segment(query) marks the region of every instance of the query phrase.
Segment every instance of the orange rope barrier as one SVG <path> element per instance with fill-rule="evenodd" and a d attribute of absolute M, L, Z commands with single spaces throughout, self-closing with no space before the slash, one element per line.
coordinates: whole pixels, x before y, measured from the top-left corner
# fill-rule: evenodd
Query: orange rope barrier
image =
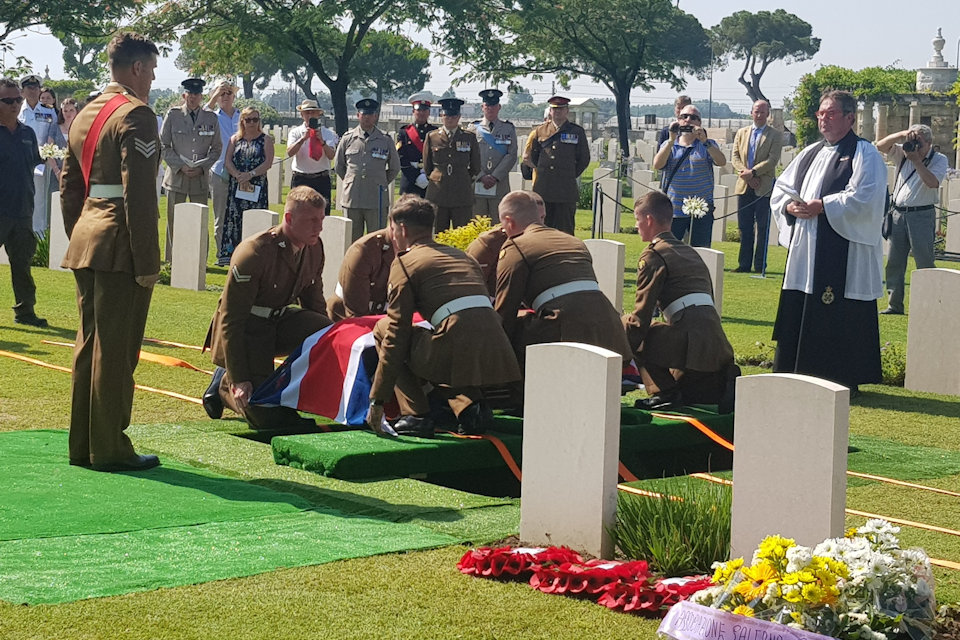
<path fill-rule="evenodd" d="M 498 437 L 487 434 L 475 435 L 464 435 L 449 431 L 444 432 L 457 438 L 472 439 L 482 439 L 491 442 L 495 447 L 510 470 L 518 481 L 522 481 L 522 474 L 520 469 L 506 445 Z"/>
<path fill-rule="evenodd" d="M 690 416 L 679 414 L 668 414 L 656 412 L 651 412 L 650 415 L 658 418 L 684 421 L 693 426 L 698 430 L 716 443 L 729 450 L 734 452 L 734 445 L 713 431 L 697 419 Z"/>
<path fill-rule="evenodd" d="M 194 345 L 190 345 L 176 342 L 168 341 L 160 339 L 148 338 L 144 337 L 143 342 L 144 342 L 166 346 L 170 346 L 194 350 L 202 351 L 203 347 Z"/>
<path fill-rule="evenodd" d="M 140 360 L 168 366 L 185 368 L 209 375 L 213 375 L 212 371 L 201 369 L 192 364 L 181 359 L 151 352 L 140 350 L 139 355 Z M 44 340 L 40 343 L 73 348 L 75 347 L 75 343 Z"/>
<path fill-rule="evenodd" d="M 636 476 L 629 471 L 622 462 L 618 462 L 618 470 L 619 476 L 627 482 L 634 482 L 640 480 Z"/>
<path fill-rule="evenodd" d="M 923 490 L 954 497 L 960 497 L 960 493 L 934 487 L 912 483 L 894 479 L 868 474 L 850 471 L 847 471 L 847 475 L 850 476 L 872 480 L 894 485 Z"/>

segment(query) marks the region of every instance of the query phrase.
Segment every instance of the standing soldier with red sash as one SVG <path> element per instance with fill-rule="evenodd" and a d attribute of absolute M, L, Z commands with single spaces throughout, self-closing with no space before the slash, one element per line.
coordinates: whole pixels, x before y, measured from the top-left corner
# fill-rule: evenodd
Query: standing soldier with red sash
<path fill-rule="evenodd" d="M 425 197 L 428 181 L 423 169 L 423 149 L 427 134 L 438 127 L 428 122 L 431 110 L 431 101 L 422 99 L 415 99 L 411 101 L 413 108 L 414 122 L 401 129 L 397 137 L 397 148 L 400 159 L 400 167 L 401 173 L 400 194 L 412 193 L 420 197 Z"/>
<path fill-rule="evenodd" d="M 155 455 L 138 455 L 124 431 L 130 423 L 134 388 L 134 377 L 153 288 L 159 277 L 158 204 L 155 184 L 160 160 L 160 146 L 156 116 L 147 103 L 159 52 L 154 43 L 135 33 L 122 33 L 113 39 L 107 48 L 112 80 L 102 94 L 85 107 L 72 124 L 61 184 L 61 198 L 65 229 L 70 241 L 62 266 L 74 270 L 80 321 L 74 353 L 69 448 L 70 464 L 106 471 L 132 471 L 148 469 L 160 463 Z"/>

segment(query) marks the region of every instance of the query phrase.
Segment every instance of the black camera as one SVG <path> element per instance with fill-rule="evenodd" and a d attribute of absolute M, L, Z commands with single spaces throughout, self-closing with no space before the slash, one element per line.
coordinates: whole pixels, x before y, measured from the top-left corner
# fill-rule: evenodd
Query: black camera
<path fill-rule="evenodd" d="M 691 125 L 680 125 L 678 131 L 681 133 L 688 133 L 693 131 L 695 126 Z"/>
<path fill-rule="evenodd" d="M 308 121 L 308 125 L 307 123 L 308 128 L 313 129 L 315 130 L 319 128 L 319 123 L 318 118 L 314 117 L 310 117 Z"/>
<path fill-rule="evenodd" d="M 914 152 L 920 149 L 921 145 L 920 141 L 916 139 L 908 139 L 902 144 L 902 148 L 904 152 Z"/>

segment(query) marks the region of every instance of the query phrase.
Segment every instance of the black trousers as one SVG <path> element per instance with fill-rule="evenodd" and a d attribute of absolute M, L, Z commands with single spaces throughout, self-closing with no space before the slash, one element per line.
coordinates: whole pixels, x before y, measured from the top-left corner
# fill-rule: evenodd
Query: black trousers
<path fill-rule="evenodd" d="M 11 272 L 11 277 L 15 303 L 14 312 L 17 317 L 30 316 L 34 313 L 36 287 L 31 274 L 31 264 L 37 245 L 37 237 L 33 234 L 31 217 L 11 218 L 0 216 L 0 245 L 5 248 L 8 256 Z"/>
<path fill-rule="evenodd" d="M 738 266 L 741 271 L 749 271 L 752 263 L 754 271 L 760 272 L 764 271 L 768 239 L 768 232 L 771 213 L 769 196 L 758 197 L 754 191 L 748 188 L 746 193 L 738 196 L 738 226 L 740 233 L 740 247 L 738 259 Z M 754 251 L 754 242 L 756 238 L 756 247 Z"/>
<path fill-rule="evenodd" d="M 291 188 L 299 186 L 308 186 L 314 189 L 326 198 L 327 202 L 325 214 L 330 216 L 331 208 L 331 195 L 332 191 L 330 173 L 328 171 L 318 174 L 305 174 L 294 171 L 291 181 Z"/>

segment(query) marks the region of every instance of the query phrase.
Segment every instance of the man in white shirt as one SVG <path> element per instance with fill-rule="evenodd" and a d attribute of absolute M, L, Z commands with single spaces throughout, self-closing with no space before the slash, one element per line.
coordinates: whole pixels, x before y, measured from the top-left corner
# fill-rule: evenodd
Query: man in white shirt
<path fill-rule="evenodd" d="M 321 126 L 319 119 L 324 113 L 316 101 L 306 99 L 296 108 L 304 122 L 289 131 L 287 142 L 287 156 L 293 158 L 291 188 L 303 185 L 311 187 L 323 195 L 327 201 L 326 215 L 330 215 L 331 185 L 330 169 L 338 141 L 338 136 L 328 128 Z"/>
<path fill-rule="evenodd" d="M 945 155 L 934 150 L 932 144 L 932 130 L 927 125 L 917 124 L 906 130 L 891 134 L 876 143 L 879 151 L 887 155 L 887 160 L 898 165 L 897 177 L 892 190 L 892 224 L 889 231 L 890 248 L 885 273 L 889 304 L 880 314 L 904 314 L 904 282 L 908 253 L 912 250 L 918 269 L 934 268 L 934 250 L 937 215 L 934 206 L 939 200 L 938 190 L 948 168 L 948 160 Z"/>
<path fill-rule="evenodd" d="M 213 202 L 214 230 L 217 251 L 219 255 L 221 245 L 225 214 L 226 214 L 228 189 L 230 177 L 225 168 L 225 155 L 231 136 L 238 132 L 240 113 L 234 106 L 235 100 L 240 88 L 225 80 L 218 83 L 211 95 L 206 107 L 217 115 L 222 146 L 219 158 L 211 168 L 209 177 L 210 187 Z"/>
<path fill-rule="evenodd" d="M 800 373 L 828 379 L 849 387 L 853 396 L 859 393 L 858 385 L 881 381 L 879 333 L 875 301 L 883 295 L 881 226 L 886 192 L 886 168 L 878 149 L 852 132 L 858 102 L 848 92 L 832 91 L 822 97 L 816 119 L 825 141 L 808 146 L 786 169 L 775 184 L 770 206 L 779 227 L 781 244 L 789 249 L 773 337 L 778 343 L 773 367 L 776 372 Z"/>
<path fill-rule="evenodd" d="M 41 78 L 33 73 L 22 77 L 20 81 L 21 92 L 24 99 L 18 118 L 19 121 L 32 129 L 36 135 L 38 147 L 54 141 L 54 128 L 58 126 L 58 119 L 55 110 L 40 103 L 39 98 L 41 91 Z M 34 173 L 35 197 L 32 225 L 35 232 L 45 232 L 49 225 L 48 217 L 49 203 L 49 189 L 47 179 L 51 172 L 45 164 L 36 165 Z"/>

